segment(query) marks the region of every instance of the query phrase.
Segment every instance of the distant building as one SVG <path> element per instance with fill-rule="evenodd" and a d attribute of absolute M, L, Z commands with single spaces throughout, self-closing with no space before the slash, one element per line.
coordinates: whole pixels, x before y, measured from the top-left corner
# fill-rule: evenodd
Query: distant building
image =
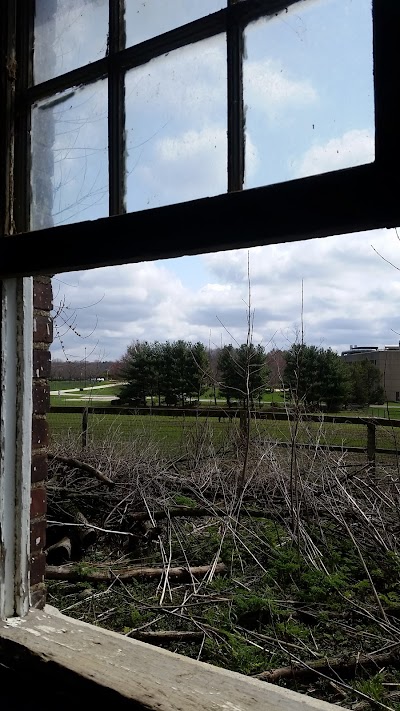
<path fill-rule="evenodd" d="M 361 346 L 351 345 L 349 350 L 342 352 L 341 357 L 346 362 L 357 362 L 365 360 L 370 361 L 380 369 L 382 380 L 382 385 L 384 389 L 386 399 L 392 401 L 400 401 L 400 341 L 398 345 L 388 345 L 381 348 L 377 346 Z"/>

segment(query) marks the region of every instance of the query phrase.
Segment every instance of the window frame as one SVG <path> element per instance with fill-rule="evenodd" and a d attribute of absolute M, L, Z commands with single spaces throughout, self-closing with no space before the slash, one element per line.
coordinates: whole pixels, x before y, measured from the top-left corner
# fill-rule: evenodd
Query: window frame
<path fill-rule="evenodd" d="M 247 23 L 263 15 L 274 15 L 291 5 L 308 0 L 229 0 L 227 8 L 124 50 L 123 0 L 110 4 L 109 54 L 104 58 L 38 85 L 32 83 L 33 15 L 26 11 L 26 3 L 20 0 L 15 18 L 18 38 L 18 79 L 16 87 L 16 132 L 20 140 L 16 143 L 14 212 L 16 223 L 13 239 L 3 240 L 0 277 L 60 272 L 228 249 L 299 240 L 384 227 L 392 227 L 400 223 L 400 212 L 396 197 L 400 183 L 396 168 L 400 161 L 400 140 L 397 129 L 396 115 L 400 115 L 400 93 L 395 86 L 400 84 L 400 60 L 396 53 L 396 29 L 400 22 L 400 10 L 395 0 L 372 0 L 375 110 L 375 161 L 370 164 L 243 191 L 244 149 L 243 86 L 242 78 L 243 32 Z M 132 213 L 124 213 L 123 140 L 123 72 L 172 50 L 225 31 L 227 33 L 228 102 L 228 194 Z M 93 81 L 107 74 L 109 78 L 109 161 L 110 217 L 35 231 L 35 239 L 42 244 L 40 257 L 36 254 L 28 233 L 29 217 L 30 174 L 28 138 L 30 129 L 28 108 L 36 101 L 73 86 Z M 62 257 L 51 248 L 56 239 L 69 244 Z M 21 50 L 30 46 L 29 54 Z"/>
<path fill-rule="evenodd" d="M 76 83 L 98 77 L 100 72 L 117 73 L 124 63 L 140 64 L 173 49 L 214 34 L 217 27 L 226 29 L 228 40 L 228 91 L 231 103 L 235 98 L 241 101 L 241 29 L 247 13 L 264 14 L 266 5 L 272 13 L 301 0 L 248 0 L 236 4 L 232 1 L 227 9 L 123 51 L 118 50 L 121 42 L 121 0 L 112 5 L 114 31 L 110 33 L 110 53 L 106 58 L 36 87 L 31 87 L 32 51 L 33 26 L 30 0 L 4 0 L 0 7 L 0 51 L 2 60 L 0 78 L 0 233 L 1 322 L 0 377 L 0 520 L 5 556 L 0 567 L 0 616 L 26 613 L 29 602 L 28 579 L 28 553 L 32 390 L 32 275 L 53 273 L 228 249 L 293 241 L 400 225 L 399 176 L 400 141 L 397 118 L 400 114 L 400 57 L 397 44 L 397 29 L 400 25 L 400 3 L 396 0 L 373 0 L 373 25 L 376 155 L 374 163 L 264 187 L 240 191 L 243 162 L 243 141 L 233 146 L 233 137 L 243 129 L 241 108 L 228 117 L 230 170 L 229 193 L 219 196 L 132 213 L 29 232 L 30 167 L 29 154 L 29 115 L 26 108 L 44 93 L 61 90 L 65 81 Z M 111 201 L 114 211 L 122 211 L 118 142 L 121 138 L 121 82 L 112 82 L 108 100 L 119 109 L 109 120 L 109 131 L 115 138 L 111 152 L 110 171 Z"/>

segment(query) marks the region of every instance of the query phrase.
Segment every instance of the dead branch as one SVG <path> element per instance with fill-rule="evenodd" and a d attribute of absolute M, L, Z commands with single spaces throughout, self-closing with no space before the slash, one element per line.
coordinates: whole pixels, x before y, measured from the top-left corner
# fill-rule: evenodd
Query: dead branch
<path fill-rule="evenodd" d="M 147 511 L 142 511 L 133 513 L 129 517 L 131 521 L 144 521 L 152 519 L 158 521 L 170 518 L 183 517 L 199 517 L 232 516 L 229 512 L 223 509 L 219 509 L 216 505 L 211 505 L 210 508 L 202 507 L 196 507 L 182 506 L 151 513 Z M 265 511 L 254 509 L 250 510 L 242 509 L 242 516 L 247 516 L 255 518 L 265 518 Z"/>
<path fill-rule="evenodd" d="M 57 565 L 71 559 L 71 554 L 72 546 L 70 538 L 68 536 L 64 536 L 61 540 L 51 545 L 46 549 L 46 553 L 47 559 L 50 563 Z"/>
<path fill-rule="evenodd" d="M 272 683 L 285 679 L 300 679 L 305 680 L 311 678 L 319 673 L 326 675 L 333 673 L 339 674 L 342 677 L 349 677 L 354 676 L 358 667 L 362 667 L 364 669 L 374 667 L 378 669 L 390 665 L 398 665 L 400 660 L 399 651 L 385 654 L 369 655 L 358 655 L 346 658 L 335 657 L 330 659 L 322 659 L 305 662 L 304 665 L 295 664 L 270 671 L 263 672 L 255 677 L 260 680 Z"/>
<path fill-rule="evenodd" d="M 97 538 L 97 533 L 94 527 L 89 522 L 82 512 L 75 506 L 68 502 L 65 506 L 65 510 L 69 513 L 75 524 L 79 525 L 78 532 L 79 542 L 84 549 L 89 547 L 94 544 Z"/>
<path fill-rule="evenodd" d="M 178 630 L 148 631 L 132 630 L 127 636 L 143 641 L 154 644 L 159 644 L 173 642 L 189 642 L 203 639 L 204 633 L 200 631 L 182 631 Z"/>
<path fill-rule="evenodd" d="M 114 487 L 114 482 L 101 472 L 97 469 L 91 465 L 85 462 L 80 461 L 74 458 L 67 457 L 60 455 L 48 452 L 47 456 L 49 460 L 58 462 L 64 464 L 69 467 L 79 469 L 93 476 L 103 483 L 110 487 Z"/>
<path fill-rule="evenodd" d="M 137 566 L 123 569 L 96 569 L 85 566 L 78 566 L 62 565 L 60 566 L 46 566 L 46 579 L 53 580 L 82 581 L 99 582 L 112 580 L 116 578 L 122 581 L 126 581 L 143 578 L 148 579 L 161 579 L 167 571 L 163 568 Z M 219 563 L 215 566 L 206 565 L 190 567 L 186 568 L 182 567 L 169 568 L 168 573 L 169 580 L 189 581 L 193 578 L 201 578 L 211 572 L 214 574 L 222 574 L 226 572 L 226 567 L 223 563 Z"/>

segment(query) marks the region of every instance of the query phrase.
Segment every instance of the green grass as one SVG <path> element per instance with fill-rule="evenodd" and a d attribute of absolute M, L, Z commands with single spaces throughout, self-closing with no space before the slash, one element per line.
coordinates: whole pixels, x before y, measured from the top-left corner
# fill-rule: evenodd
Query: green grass
<path fill-rule="evenodd" d="M 158 415 L 91 415 L 89 417 L 89 440 L 101 442 L 109 438 L 126 442 L 135 437 L 144 435 L 155 440 L 165 454 L 180 454 L 187 445 L 189 435 L 194 439 L 200 434 L 217 447 L 221 446 L 239 426 L 239 419 L 231 421 L 226 417 L 219 422 L 217 418 L 174 417 Z M 322 427 L 319 423 L 299 423 L 296 438 L 298 443 L 311 444 L 334 445 L 345 447 L 367 447 L 367 431 L 365 425 L 325 423 Z M 286 421 L 254 421 L 251 427 L 252 438 L 266 442 L 290 442 L 293 435 L 293 423 Z M 56 413 L 50 412 L 48 418 L 51 434 L 56 439 L 60 439 L 67 433 L 79 436 L 82 418 L 80 414 Z M 400 429 L 377 427 L 377 447 L 400 450 Z"/>
<path fill-rule="evenodd" d="M 194 437 L 201 433 L 210 437 L 216 446 L 222 443 L 233 427 L 237 427 L 237 423 L 233 424 L 224 419 L 219 423 L 217 417 L 211 420 L 180 417 L 129 415 L 90 415 L 88 434 L 91 441 L 120 440 L 127 442 L 135 437 L 143 435 L 154 439 L 165 453 L 179 453 L 183 450 L 185 442 L 190 441 L 190 435 Z M 81 430 L 82 418 L 80 414 L 66 413 L 59 414 L 50 412 L 48 418 L 51 434 L 54 439 L 59 439 L 69 433 L 78 437 Z"/>
<path fill-rule="evenodd" d="M 85 386 L 84 381 L 50 381 L 50 391 L 68 390 L 74 388 L 79 388 L 79 391 L 74 390 L 73 392 L 54 395 L 50 395 L 50 400 L 51 406 L 60 406 L 64 407 L 73 406 L 106 406 L 110 404 L 109 396 L 113 396 L 118 397 L 122 386 L 117 382 L 113 384 L 104 383 L 92 383 L 88 382 L 86 387 L 91 389 L 80 390 Z M 107 387 L 103 389 L 95 386 L 104 384 L 107 384 Z M 104 394 L 104 400 L 99 399 Z M 95 399 L 91 399 L 93 395 Z"/>

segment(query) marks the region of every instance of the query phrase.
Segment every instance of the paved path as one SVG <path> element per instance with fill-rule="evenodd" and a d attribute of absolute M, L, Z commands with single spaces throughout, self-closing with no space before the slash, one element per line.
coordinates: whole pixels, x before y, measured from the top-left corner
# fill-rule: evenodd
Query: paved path
<path fill-rule="evenodd" d="M 116 385 L 123 385 L 127 383 L 118 383 L 114 382 L 112 383 L 107 383 L 100 385 L 93 385 L 82 388 L 77 388 L 79 387 L 74 388 L 55 390 L 50 391 L 50 395 L 66 395 L 70 393 L 85 391 L 89 391 L 108 388 L 113 387 Z"/>

